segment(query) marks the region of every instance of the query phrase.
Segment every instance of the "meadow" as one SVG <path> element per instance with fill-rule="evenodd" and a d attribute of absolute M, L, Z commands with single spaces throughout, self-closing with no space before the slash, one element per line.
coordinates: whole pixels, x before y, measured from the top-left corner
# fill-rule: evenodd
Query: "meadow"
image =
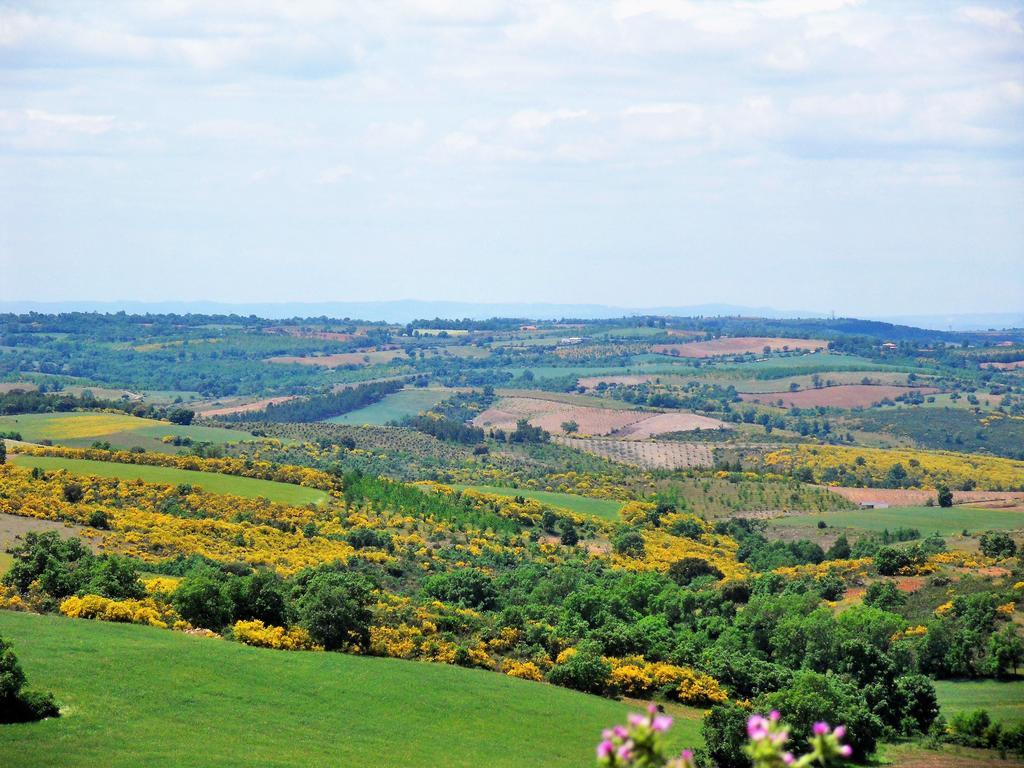
<path fill-rule="evenodd" d="M 975 710 L 981 708 L 986 709 L 994 721 L 1000 721 L 1004 723 L 1024 722 L 1024 679 L 1019 678 L 1009 681 L 983 680 L 939 680 L 934 683 L 943 714 L 948 718 L 958 712 Z"/>
<path fill-rule="evenodd" d="M 459 667 L 329 653 L 280 652 L 145 627 L 1 611 L 0 635 L 11 641 L 33 685 L 54 692 L 64 716 L 32 724 L 0 726 L 0 750 L 5 768 L 36 768 L 59 765 L 112 768 L 146 765 L 177 767 L 239 764 L 243 748 L 245 764 L 275 767 L 373 765 L 382 768 L 412 765 L 465 766 L 589 766 L 602 729 L 620 721 L 636 707 L 551 686 Z M 678 718 L 672 736 L 679 747 L 698 743 L 699 720 Z M 698 710 L 681 710 L 694 719 Z"/>
<path fill-rule="evenodd" d="M 264 498 L 281 503 L 295 505 L 324 502 L 328 494 L 322 490 L 292 484 L 239 476 L 166 467 L 58 457 L 17 454 L 9 457 L 10 463 L 23 467 L 38 467 L 46 471 L 65 470 L 73 474 L 115 478 L 173 485 L 187 484 L 199 487 L 209 492 L 255 498 Z"/>
<path fill-rule="evenodd" d="M 325 423 L 356 425 L 373 425 L 382 426 L 420 413 L 431 408 L 451 395 L 450 391 L 439 389 L 418 389 L 414 388 L 401 390 L 387 396 L 383 400 L 361 409 L 326 419 Z"/>
<path fill-rule="evenodd" d="M 144 447 L 148 450 L 178 450 L 161 442 L 164 436 L 188 438 L 195 442 L 223 444 L 254 439 L 249 433 L 231 429 L 193 425 L 184 426 L 117 413 L 78 411 L 74 412 L 27 414 L 0 417 L 0 432 L 18 432 L 26 442 L 49 440 L 56 444 L 86 448 L 96 441 L 105 441 L 118 448 Z"/>
<path fill-rule="evenodd" d="M 538 501 L 544 504 L 569 510 L 578 514 L 589 515 L 609 520 L 618 520 L 618 513 L 622 506 L 622 502 L 614 500 L 593 498 L 564 493 L 525 489 L 515 489 L 481 485 L 452 485 L 460 490 L 471 489 L 479 492 L 511 497 L 520 496 Z"/>
<path fill-rule="evenodd" d="M 800 515 L 777 518 L 772 521 L 772 525 L 780 528 L 795 527 L 816 527 L 818 520 L 824 520 L 832 528 L 847 528 L 865 531 L 879 532 L 887 529 L 891 531 L 901 527 L 917 528 L 924 535 L 936 532 L 944 536 L 960 533 L 965 530 L 972 534 L 992 530 L 1024 530 L 1024 514 L 1018 511 L 957 506 L 949 508 L 921 506 L 835 511 L 817 515 Z"/>

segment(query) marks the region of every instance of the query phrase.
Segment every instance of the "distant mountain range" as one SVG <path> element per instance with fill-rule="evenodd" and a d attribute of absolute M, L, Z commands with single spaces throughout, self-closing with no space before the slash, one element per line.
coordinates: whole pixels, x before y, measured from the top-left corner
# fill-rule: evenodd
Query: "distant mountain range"
<path fill-rule="evenodd" d="M 684 317 L 707 316 L 738 316 L 788 319 L 826 317 L 824 313 L 726 304 L 710 304 L 632 308 L 597 304 L 515 303 L 483 303 L 442 301 L 396 300 L 360 302 L 328 302 L 230 303 L 207 301 L 173 301 L 159 302 L 115 301 L 107 302 L 85 301 L 42 302 L 24 301 L 0 302 L 0 312 L 29 312 L 52 313 L 74 311 L 94 312 L 231 314 L 250 315 L 274 319 L 301 317 L 349 318 L 404 323 L 417 319 L 440 318 L 477 320 L 495 317 L 517 317 L 541 320 L 568 318 L 587 319 L 613 318 L 635 315 L 660 315 Z M 970 331 L 1024 327 L 1024 311 L 1012 313 L 994 313 L 866 316 L 863 318 L 938 330 Z"/>

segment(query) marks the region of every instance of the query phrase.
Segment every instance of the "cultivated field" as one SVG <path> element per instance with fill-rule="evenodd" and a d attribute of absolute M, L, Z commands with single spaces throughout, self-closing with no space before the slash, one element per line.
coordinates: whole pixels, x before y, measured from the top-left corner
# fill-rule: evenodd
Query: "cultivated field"
<path fill-rule="evenodd" d="M 206 406 L 200 406 L 195 409 L 197 414 L 209 418 L 240 413 L 246 413 L 263 410 L 269 405 L 289 401 L 298 396 L 286 396 L 274 397 L 231 405 L 213 404 Z"/>
<path fill-rule="evenodd" d="M 732 355 L 752 353 L 757 354 L 763 353 L 765 347 L 769 347 L 772 351 L 797 350 L 814 351 L 827 348 L 828 344 L 826 340 L 768 337 L 736 337 L 732 338 L 722 338 L 709 341 L 653 345 L 651 349 L 653 353 L 690 358 L 705 358 L 726 355 Z"/>
<path fill-rule="evenodd" d="M 29 392 L 34 391 L 38 388 L 36 384 L 29 382 L 4 382 L 0 384 L 0 394 L 5 394 L 16 391 Z"/>
<path fill-rule="evenodd" d="M 76 447 L 87 447 L 97 440 L 109 441 L 115 447 L 131 448 L 137 446 L 157 451 L 170 449 L 160 439 L 165 436 L 188 437 L 194 441 L 221 444 L 255 439 L 249 433 L 238 430 L 192 425 L 184 426 L 116 413 L 83 412 L 28 414 L 12 416 L 0 416 L 0 432 L 19 432 L 25 441 L 32 442 L 50 440 L 54 443 Z"/>
<path fill-rule="evenodd" d="M 890 489 L 826 486 L 828 490 L 858 504 L 865 504 L 895 506 L 923 506 L 929 499 L 936 501 L 936 494 L 935 490 L 915 489 Z M 1024 502 L 1024 492 L 996 491 L 953 491 L 953 504 L 971 504 L 998 502 L 1011 504 Z"/>
<path fill-rule="evenodd" d="M 965 530 L 972 534 L 992 530 L 1024 530 L 1024 515 L 1014 511 L 985 509 L 962 506 L 949 508 L 917 506 L 828 512 L 823 514 L 787 516 L 774 519 L 771 525 L 783 528 L 794 527 L 816 527 L 817 520 L 825 520 L 831 528 L 845 528 L 875 532 L 903 527 L 916 528 L 924 535 L 935 533 L 945 536 L 957 534 Z"/>
<path fill-rule="evenodd" d="M 1024 369 L 1024 360 L 1018 360 L 1020 361 L 1004 362 L 984 362 L 980 364 L 980 367 L 1002 370 L 1011 370 Z"/>
<path fill-rule="evenodd" d="M 279 356 L 267 358 L 265 362 L 284 364 L 294 364 L 334 368 L 346 366 L 367 366 L 387 363 L 399 358 L 407 358 L 406 353 L 400 349 L 391 350 L 372 350 L 314 356 Z"/>
<path fill-rule="evenodd" d="M 781 401 L 785 407 L 813 408 L 819 406 L 841 408 L 868 407 L 885 399 L 895 400 L 898 396 L 913 392 L 925 395 L 936 393 L 938 389 L 930 387 L 906 387 L 902 386 L 850 384 L 844 385 L 789 391 L 746 393 L 740 395 L 741 400 L 768 405 L 776 405 Z"/>
<path fill-rule="evenodd" d="M 698 430 L 729 429 L 729 425 L 717 419 L 689 413 L 678 413 L 674 412 L 654 415 L 629 425 L 615 432 L 616 436 L 629 440 L 644 440 L 660 434 Z"/>
<path fill-rule="evenodd" d="M 484 411 L 472 420 L 477 427 L 514 430 L 519 419 L 527 419 L 532 425 L 540 427 L 554 434 L 563 433 L 561 424 L 574 420 L 578 425 L 580 435 L 605 435 L 650 416 L 648 412 L 579 406 L 536 398 L 510 397 L 500 399 L 495 406 Z"/>
<path fill-rule="evenodd" d="M 635 706 L 481 670 L 333 653 L 274 651 L 147 627 L 0 611 L 0 635 L 11 641 L 32 685 L 53 692 L 66 714 L 60 718 L 0 728 L 0 750 L 5 768 L 41 768 L 68 764 L 83 768 L 133 768 L 143 765 L 183 768 L 236 765 L 290 767 L 367 765 L 388 768 L 416 765 L 515 768 L 525 765 L 576 768 L 593 763 L 593 750 L 603 728 L 623 720 Z M 679 708 L 672 746 L 699 745 L 698 711 Z"/>
<path fill-rule="evenodd" d="M 1006 682 L 991 680 L 974 681 L 970 680 L 935 680 L 936 691 L 943 713 L 948 718 L 954 713 L 982 708 L 987 709 L 993 720 L 1007 723 L 1024 722 L 1024 680 L 1018 679 Z"/>
<path fill-rule="evenodd" d="M 227 494 L 252 498 L 263 498 L 282 503 L 296 505 L 323 502 L 327 497 L 326 491 L 292 484 L 239 476 L 166 467 L 58 457 L 14 454 L 8 457 L 10 463 L 22 467 L 39 467 L 47 471 L 65 470 L 75 475 L 90 475 L 173 485 L 186 484 L 199 487 L 209 492 Z"/>
<path fill-rule="evenodd" d="M 407 417 L 416 415 L 431 408 L 451 395 L 451 390 L 410 388 L 401 390 L 387 396 L 380 401 L 364 408 L 324 420 L 327 423 L 357 425 L 384 425 L 394 421 L 400 421 Z"/>
<path fill-rule="evenodd" d="M 554 434 L 565 434 L 561 425 L 572 420 L 578 424 L 578 434 L 582 436 L 603 436 L 613 434 L 631 440 L 643 440 L 658 434 L 703 429 L 715 429 L 727 425 L 719 420 L 688 413 L 655 413 L 637 410 L 621 410 L 605 407 L 583 406 L 538 398 L 506 397 L 499 400 L 497 404 L 475 417 L 473 423 L 478 427 L 514 430 L 518 420 L 525 418 L 531 425 L 540 427 Z"/>
<path fill-rule="evenodd" d="M 619 463 L 647 469 L 673 469 L 693 467 L 707 467 L 712 465 L 713 459 L 711 448 L 705 444 L 670 441 L 665 442 L 590 438 L 555 437 L 554 442 Z"/>

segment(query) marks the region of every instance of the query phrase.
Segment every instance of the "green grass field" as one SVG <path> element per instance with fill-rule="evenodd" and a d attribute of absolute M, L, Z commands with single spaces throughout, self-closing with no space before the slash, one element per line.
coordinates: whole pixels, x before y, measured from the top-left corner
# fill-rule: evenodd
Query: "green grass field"
<path fill-rule="evenodd" d="M 572 767 L 591 766 L 602 728 L 623 721 L 631 706 L 543 684 L 512 679 L 493 672 L 422 663 L 327 653 L 272 651 L 146 627 L 0 611 L 0 633 L 12 643 L 32 686 L 53 691 L 64 715 L 37 723 L 0 726 L 0 757 L 5 768 L 39 768 L 62 765 L 102 768 L 212 766 L 359 766 Z M 678 718 L 672 733 L 674 747 L 697 744 L 699 720 Z"/>
<path fill-rule="evenodd" d="M 478 486 L 453 485 L 454 488 L 465 489 L 469 488 L 480 492 L 512 497 L 517 496 L 533 499 L 550 506 L 560 507 L 582 515 L 588 515 L 610 520 L 618 520 L 618 513 L 622 506 L 622 502 L 614 500 L 591 498 L 572 494 L 525 489 L 514 489 L 490 486 Z"/>
<path fill-rule="evenodd" d="M 248 433 L 238 430 L 191 425 L 183 426 L 123 414 L 90 412 L 69 412 L 63 413 L 27 414 L 0 417 L 0 432 L 19 432 L 27 442 L 39 442 L 47 438 L 55 444 L 86 448 L 96 441 L 106 441 L 118 448 L 144 447 L 148 450 L 161 451 L 180 450 L 161 442 L 161 438 L 167 435 L 190 438 L 194 441 L 221 444 L 255 439 Z"/>
<path fill-rule="evenodd" d="M 260 479 L 158 466 L 126 464 L 112 462 L 44 456 L 16 455 L 9 455 L 9 461 L 13 464 L 24 467 L 39 467 L 48 471 L 64 469 L 73 474 L 92 475 L 109 478 L 140 479 L 146 482 L 175 485 L 190 484 L 212 493 L 230 494 L 252 498 L 265 498 L 282 503 L 296 505 L 321 502 L 327 498 L 327 493 L 318 489 Z"/>
<path fill-rule="evenodd" d="M 899 527 L 918 528 L 924 536 L 937 531 L 941 535 L 950 535 L 958 533 L 965 529 L 972 533 L 994 530 L 1009 530 L 1024 529 L 1024 514 L 1013 511 L 956 506 L 951 508 L 916 506 L 881 509 L 864 509 L 830 512 L 821 514 L 789 516 L 772 520 L 770 525 L 778 527 L 815 527 L 818 520 L 824 520 L 832 528 L 848 528 L 869 531 L 893 530 Z"/>
<path fill-rule="evenodd" d="M 389 395 L 380 401 L 364 408 L 324 420 L 327 423 L 355 425 L 385 425 L 393 421 L 399 421 L 408 416 L 414 416 L 431 408 L 451 395 L 452 391 L 436 389 L 413 389 L 404 389 Z"/>
<path fill-rule="evenodd" d="M 1003 682 L 992 680 L 936 681 L 935 686 L 943 715 L 950 718 L 954 713 L 982 708 L 987 710 L 994 721 L 1011 722 L 1024 722 L 1024 678 L 1011 681 Z"/>

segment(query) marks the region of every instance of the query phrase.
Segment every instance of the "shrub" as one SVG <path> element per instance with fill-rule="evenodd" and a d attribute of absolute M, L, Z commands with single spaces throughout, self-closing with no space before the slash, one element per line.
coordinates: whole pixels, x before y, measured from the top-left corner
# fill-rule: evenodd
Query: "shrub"
<path fill-rule="evenodd" d="M 370 585 L 362 578 L 354 574 L 336 571 L 328 567 L 301 574 L 297 577 L 297 590 L 299 594 L 294 604 L 300 625 L 308 631 L 314 642 L 329 650 L 345 649 L 354 646 L 364 649 L 369 646 L 371 613 L 369 607 L 371 600 Z"/>
<path fill-rule="evenodd" d="M 186 577 L 172 595 L 172 603 L 176 611 L 186 620 L 195 626 L 218 631 L 230 621 L 232 613 L 232 602 L 224 590 L 220 574 L 214 570 L 205 568 L 194 571 Z"/>
<path fill-rule="evenodd" d="M 882 731 L 882 723 L 870 710 L 863 694 L 857 687 L 833 675 L 827 675 L 807 670 L 796 673 L 792 684 L 787 688 L 758 697 L 757 706 L 764 709 L 785 710 L 795 739 L 809 738 L 817 721 L 845 722 L 851 731 L 850 744 L 856 759 L 862 760 L 874 752 L 877 740 Z"/>
<path fill-rule="evenodd" d="M 288 629 L 279 626 L 265 625 L 260 619 L 250 621 L 237 621 L 232 628 L 232 636 L 237 640 L 247 645 L 284 650 L 317 650 L 318 646 L 313 641 L 309 633 L 301 627 L 295 627 Z"/>
<path fill-rule="evenodd" d="M 619 532 L 613 537 L 611 542 L 615 553 L 626 556 L 639 558 L 644 556 L 645 550 L 645 546 L 643 537 L 640 532 L 630 528 L 625 528 Z"/>
<path fill-rule="evenodd" d="M 588 643 L 581 643 L 572 654 L 553 667 L 548 674 L 548 682 L 588 693 L 601 694 L 607 687 L 611 672 L 611 665 L 601 657 L 599 650 L 595 645 Z"/>
<path fill-rule="evenodd" d="M 723 577 L 723 572 L 707 561 L 698 557 L 686 557 L 672 563 L 668 569 L 668 575 L 678 584 L 683 586 L 700 577 L 710 575 L 717 580 Z"/>
<path fill-rule="evenodd" d="M 483 610 L 494 610 L 497 606 L 497 591 L 491 578 L 481 570 L 473 568 L 463 568 L 451 572 L 436 575 L 428 579 L 423 586 L 425 594 L 443 602 Z"/>
<path fill-rule="evenodd" d="M 26 679 L 20 664 L 10 644 L 0 637 L 0 722 L 5 723 L 33 721 L 59 715 L 59 710 L 51 694 L 31 690 L 25 687 Z"/>

